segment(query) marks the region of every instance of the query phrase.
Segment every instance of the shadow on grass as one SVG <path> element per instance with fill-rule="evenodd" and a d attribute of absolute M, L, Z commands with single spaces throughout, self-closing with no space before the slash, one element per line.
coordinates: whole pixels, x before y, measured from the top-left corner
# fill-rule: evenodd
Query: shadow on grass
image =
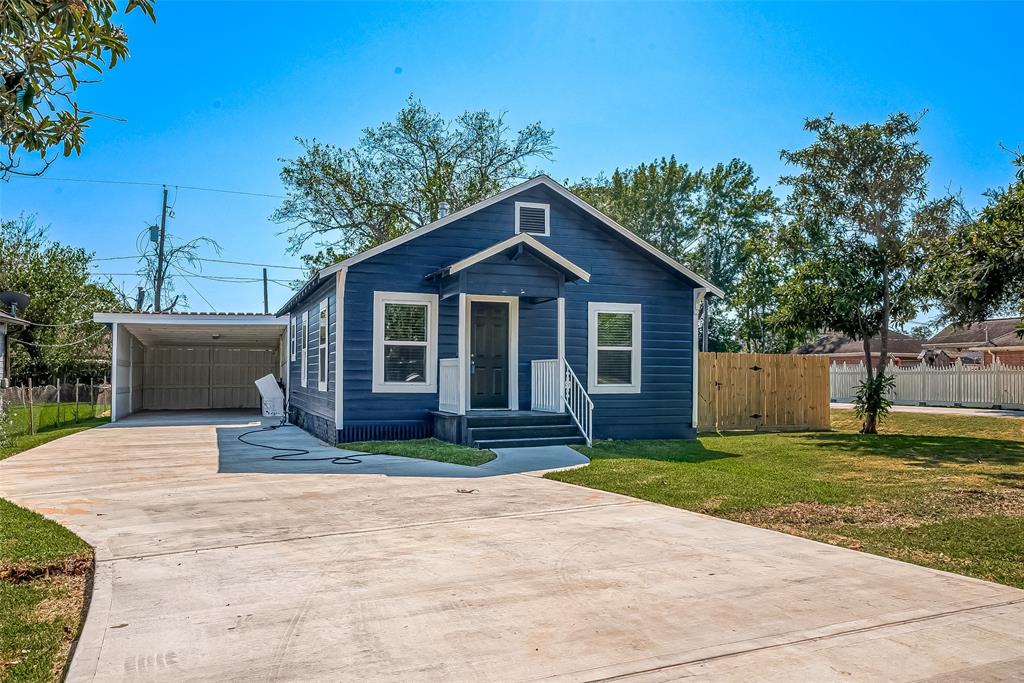
<path fill-rule="evenodd" d="M 579 450 L 592 459 L 640 459 L 669 462 L 691 463 L 695 464 L 719 459 L 740 457 L 740 454 L 708 449 L 699 440 L 642 440 L 640 441 L 598 441 L 592 448 L 580 448 Z"/>
<path fill-rule="evenodd" d="M 818 432 L 801 435 L 805 442 L 822 448 L 857 455 L 866 455 L 896 458 L 911 466 L 924 467 L 939 467 L 945 464 L 977 464 L 1024 465 L 1024 442 L 970 437 L 927 435 L 886 434 L 868 435 L 833 432 Z"/>

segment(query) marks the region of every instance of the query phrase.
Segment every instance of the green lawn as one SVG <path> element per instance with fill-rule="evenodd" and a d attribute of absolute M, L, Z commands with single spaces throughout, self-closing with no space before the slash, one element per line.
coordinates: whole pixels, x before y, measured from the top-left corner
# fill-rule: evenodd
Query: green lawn
<path fill-rule="evenodd" d="M 397 441 L 369 441 L 338 444 L 339 448 L 367 453 L 386 454 L 472 466 L 479 466 L 497 457 L 492 451 L 459 445 L 432 438 Z"/>
<path fill-rule="evenodd" d="M 69 426 L 75 423 L 77 410 L 77 420 L 79 424 L 88 421 L 110 416 L 110 406 L 103 404 L 94 405 L 90 403 L 65 403 L 59 404 L 53 403 L 37 404 L 32 407 L 33 424 L 37 432 L 61 426 Z M 29 412 L 28 407 L 17 403 L 7 403 L 10 422 L 9 429 L 12 434 L 29 434 L 28 418 Z"/>
<path fill-rule="evenodd" d="M 109 422 L 109 417 L 81 419 L 79 423 L 55 428 L 47 428 L 32 435 L 27 434 L 14 437 L 10 445 L 0 447 L 0 460 L 29 449 L 80 431 Z"/>
<path fill-rule="evenodd" d="M 705 435 L 694 441 L 607 441 L 578 449 L 594 461 L 584 468 L 548 474 L 549 478 L 620 493 L 890 557 L 1024 588 L 1024 431 L 1024 419 L 905 413 L 893 413 L 882 423 L 882 435 L 859 435 L 853 412 L 835 410 L 832 432 Z"/>
<path fill-rule="evenodd" d="M 71 646 L 80 629 L 87 582 L 92 566 L 92 549 L 66 528 L 0 498 L 0 656 L 0 681 L 27 682 L 59 680 Z M 104 419 L 92 419 L 75 426 L 49 430 L 32 436 L 15 437 L 10 445 L 0 451 L 0 459 L 67 435 L 108 421 Z"/>

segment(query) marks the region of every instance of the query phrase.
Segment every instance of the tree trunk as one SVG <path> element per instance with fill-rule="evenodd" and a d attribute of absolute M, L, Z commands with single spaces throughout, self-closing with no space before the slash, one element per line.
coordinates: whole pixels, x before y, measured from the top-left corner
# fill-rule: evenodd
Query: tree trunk
<path fill-rule="evenodd" d="M 875 376 L 872 360 L 871 347 L 870 343 L 871 339 L 869 334 L 862 334 L 862 340 L 865 356 L 866 382 L 872 382 Z M 867 411 L 865 417 L 860 433 L 865 434 L 877 434 L 877 415 L 871 411 Z"/>

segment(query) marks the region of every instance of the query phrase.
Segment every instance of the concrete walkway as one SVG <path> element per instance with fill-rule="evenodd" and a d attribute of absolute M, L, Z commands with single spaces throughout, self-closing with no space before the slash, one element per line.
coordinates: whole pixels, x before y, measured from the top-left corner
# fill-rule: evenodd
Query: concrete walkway
<path fill-rule="evenodd" d="M 474 478 L 527 472 L 544 471 L 583 465 L 590 462 L 585 456 L 566 446 L 557 446 L 511 449 L 497 449 L 495 459 L 476 467 L 391 455 L 369 454 L 336 448 L 313 439 L 300 428 L 290 425 L 266 431 L 258 431 L 258 426 L 217 427 L 219 471 L 223 473 L 266 473 L 371 474 L 410 477 Z M 277 421 L 264 420 L 263 424 L 268 426 Z M 252 444 L 259 444 L 271 448 L 262 448 Z"/>
<path fill-rule="evenodd" d="M 218 681 L 222 680 L 487 681 L 535 680 L 562 681 L 628 680 L 823 681 L 1020 680 L 1024 673 L 1024 591 L 922 568 L 637 500 L 519 474 L 470 479 L 219 472 L 218 430 L 259 423 L 223 416 L 137 418 L 71 436 L 0 462 L 0 495 L 61 521 L 96 547 L 95 589 L 68 680 Z"/>
<path fill-rule="evenodd" d="M 1024 418 L 1024 411 L 1015 410 L 993 409 L 928 406 L 894 405 L 890 409 L 895 412 L 903 412 L 976 416 L 1010 418 Z M 854 409 L 853 404 L 849 403 L 833 402 L 830 406 L 834 409 Z"/>

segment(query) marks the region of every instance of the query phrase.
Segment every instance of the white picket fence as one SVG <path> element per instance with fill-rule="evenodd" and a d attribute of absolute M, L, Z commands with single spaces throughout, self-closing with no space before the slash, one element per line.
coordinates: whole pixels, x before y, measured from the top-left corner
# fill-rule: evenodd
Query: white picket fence
<path fill-rule="evenodd" d="M 1004 365 L 996 360 L 993 364 L 984 366 L 962 364 L 958 361 L 953 365 L 941 367 L 930 367 L 923 364 L 912 367 L 889 366 L 886 373 L 895 376 L 895 390 L 891 398 L 896 404 L 977 407 L 1000 407 L 1006 409 L 1024 409 L 1024 367 Z M 847 401 L 852 399 L 866 374 L 864 364 L 832 364 L 830 368 L 830 387 L 832 401 Z"/>

